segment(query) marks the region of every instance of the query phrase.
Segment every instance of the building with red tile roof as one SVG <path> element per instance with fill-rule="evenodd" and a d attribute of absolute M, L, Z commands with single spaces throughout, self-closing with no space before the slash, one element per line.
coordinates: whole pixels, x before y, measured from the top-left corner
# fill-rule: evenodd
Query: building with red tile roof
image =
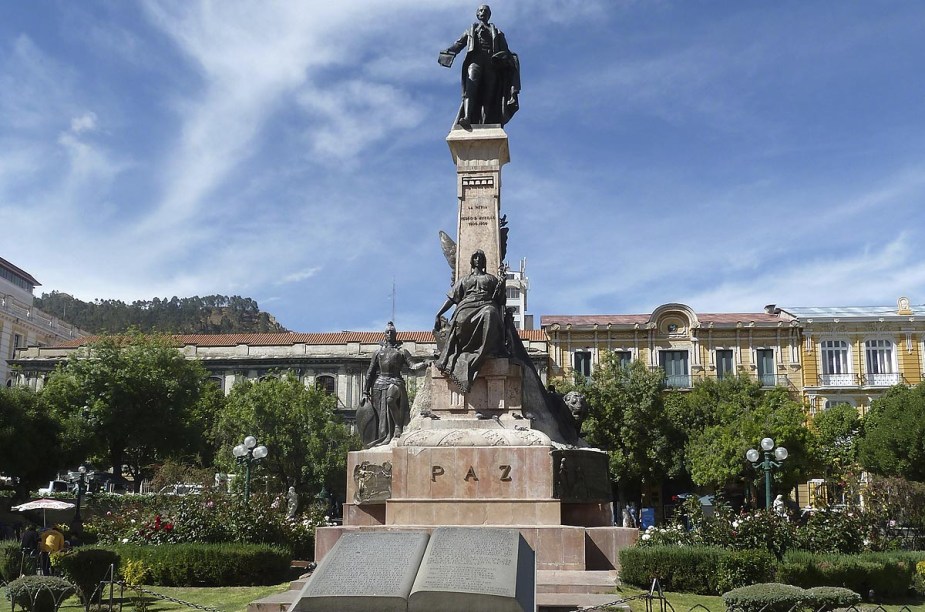
<path fill-rule="evenodd" d="M 550 377 L 571 376 L 576 372 L 588 377 L 606 353 L 613 353 L 626 362 L 641 360 L 651 367 L 660 367 L 666 370 L 668 387 L 689 388 L 700 378 L 728 376 L 746 372 L 767 386 L 784 386 L 796 391 L 801 383 L 800 329 L 793 316 L 770 307 L 765 312 L 742 313 L 698 313 L 685 304 L 663 304 L 648 314 L 583 315 L 546 315 L 541 318 L 541 327 L 547 333 L 550 359 Z"/>
<path fill-rule="evenodd" d="M 200 360 L 216 383 L 227 393 L 236 382 L 245 378 L 255 379 L 290 371 L 308 384 L 317 385 L 336 395 L 340 409 L 350 418 L 362 397 L 366 374 L 371 359 L 384 337 L 383 332 L 354 331 L 315 333 L 282 333 L 190 334 L 171 336 L 178 349 L 188 358 Z M 19 383 L 39 389 L 58 363 L 76 354 L 80 348 L 92 345 L 100 336 L 87 336 L 19 350 L 10 362 L 21 371 Z M 398 339 L 416 362 L 435 358 L 437 346 L 431 331 L 398 331 Z M 545 334 L 542 330 L 520 330 L 520 335 L 544 381 L 547 363 Z M 424 373 L 419 375 L 408 373 L 409 387 L 416 387 Z"/>

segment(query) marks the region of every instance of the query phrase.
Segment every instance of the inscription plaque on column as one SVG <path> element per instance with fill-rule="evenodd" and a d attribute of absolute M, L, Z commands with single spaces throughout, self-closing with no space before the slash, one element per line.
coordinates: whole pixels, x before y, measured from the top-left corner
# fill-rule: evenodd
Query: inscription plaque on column
<path fill-rule="evenodd" d="M 461 178 L 461 194 L 459 206 L 457 262 L 456 267 L 457 279 L 470 272 L 470 258 L 473 252 L 480 249 L 486 254 L 486 268 L 490 273 L 495 274 L 500 264 L 499 227 L 499 201 L 496 177 L 490 176 L 466 176 Z"/>

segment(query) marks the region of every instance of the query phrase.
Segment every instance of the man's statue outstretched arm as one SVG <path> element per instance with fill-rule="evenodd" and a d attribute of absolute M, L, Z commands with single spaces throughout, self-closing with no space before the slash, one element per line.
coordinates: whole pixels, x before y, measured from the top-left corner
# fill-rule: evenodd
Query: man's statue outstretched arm
<path fill-rule="evenodd" d="M 469 32 L 467 29 L 458 40 L 445 50 L 441 52 L 438 57 L 438 63 L 446 67 L 451 67 L 454 58 L 460 51 L 468 46 L 469 36 Z"/>

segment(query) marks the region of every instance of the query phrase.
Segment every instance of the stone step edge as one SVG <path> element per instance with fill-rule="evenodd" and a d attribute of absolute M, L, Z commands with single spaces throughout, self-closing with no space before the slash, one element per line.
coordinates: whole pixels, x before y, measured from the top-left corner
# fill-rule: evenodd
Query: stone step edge
<path fill-rule="evenodd" d="M 573 609 L 577 607 L 596 606 L 612 602 L 621 598 L 615 594 L 585 593 L 550 593 L 538 592 L 536 603 L 540 612 L 544 610 Z M 263 598 L 250 603 L 247 608 L 247 612 L 285 612 L 298 596 L 300 591 L 291 590 Z M 617 607 L 629 610 L 629 606 L 620 603 Z"/>
<path fill-rule="evenodd" d="M 618 576 L 616 571 L 612 570 L 588 571 L 576 570 L 537 570 L 537 590 L 538 596 L 561 595 L 566 596 L 603 594 L 615 588 L 618 583 Z M 251 603 L 254 604 L 268 604 L 291 603 L 298 595 L 310 576 L 306 575 L 290 583 L 290 589 L 284 592 L 272 595 Z M 249 608 L 249 612 L 254 611 Z"/>

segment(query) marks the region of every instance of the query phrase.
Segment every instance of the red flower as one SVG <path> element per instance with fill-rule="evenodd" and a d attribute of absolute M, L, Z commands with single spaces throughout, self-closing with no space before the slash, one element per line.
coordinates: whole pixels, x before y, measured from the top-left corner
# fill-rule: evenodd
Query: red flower
<path fill-rule="evenodd" d="M 165 524 L 164 523 L 163 529 L 166 531 L 171 531 L 173 528 L 173 524 L 169 522 Z"/>

